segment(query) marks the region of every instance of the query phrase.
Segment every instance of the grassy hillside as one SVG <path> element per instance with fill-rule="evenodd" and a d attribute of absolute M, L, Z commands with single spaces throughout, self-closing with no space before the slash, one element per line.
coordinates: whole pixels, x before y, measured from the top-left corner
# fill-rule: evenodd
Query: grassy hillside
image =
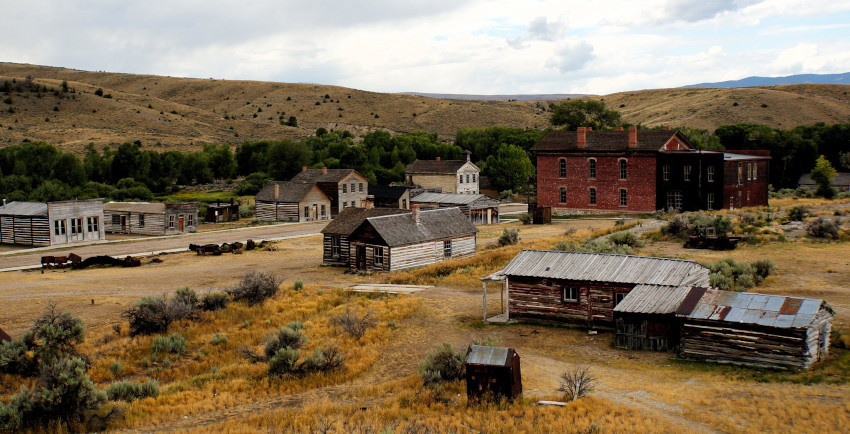
<path fill-rule="evenodd" d="M 542 128 L 548 125 L 547 102 L 521 101 L 471 101 L 428 98 L 411 95 L 377 93 L 324 85 L 184 78 L 82 71 L 22 64 L 0 63 L 0 82 L 13 79 L 20 84 L 30 75 L 34 83 L 58 90 L 63 80 L 77 92 L 62 98 L 51 93 L 11 92 L 11 103 L 0 103 L 0 146 L 19 143 L 24 139 L 45 141 L 79 152 L 90 142 L 101 145 L 140 140 L 145 147 L 186 150 L 199 149 L 203 143 L 240 143 L 245 140 L 300 138 L 314 133 L 317 128 L 349 130 L 356 134 L 379 128 L 394 132 L 422 130 L 438 133 L 441 139 L 451 140 L 459 128 L 499 125 L 524 128 Z M 716 88 L 661 89 L 620 93 L 599 97 L 621 112 L 625 121 L 647 125 L 670 124 L 712 129 L 720 125 L 744 122 L 761 123 L 786 129 L 801 124 L 846 122 L 850 117 L 850 99 L 847 85 L 791 85 L 763 88 L 720 89 Z M 284 126 L 291 116 L 296 116 L 298 127 Z M 93 94 L 100 88 L 112 99 Z"/>

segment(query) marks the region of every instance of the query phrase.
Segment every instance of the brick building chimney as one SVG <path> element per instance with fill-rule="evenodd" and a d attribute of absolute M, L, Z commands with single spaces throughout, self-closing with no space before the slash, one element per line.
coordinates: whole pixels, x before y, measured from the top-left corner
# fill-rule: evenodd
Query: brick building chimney
<path fill-rule="evenodd" d="M 322 167 L 322 174 L 327 174 L 327 167 Z"/>
<path fill-rule="evenodd" d="M 277 200 L 279 199 L 280 187 L 280 185 L 276 183 L 274 185 L 274 199 Z"/>
<path fill-rule="evenodd" d="M 307 166 L 302 166 L 302 172 L 306 172 L 308 168 Z"/>
<path fill-rule="evenodd" d="M 580 148 L 584 148 L 586 145 L 586 131 L 585 127 L 578 127 L 577 130 L 577 147 Z"/>
<path fill-rule="evenodd" d="M 416 204 L 412 205 L 411 204 L 412 215 L 414 219 L 417 224 L 420 223 L 420 205 Z"/>
<path fill-rule="evenodd" d="M 435 160 L 436 161 L 440 161 L 441 159 L 441 157 L 437 156 Z"/>
<path fill-rule="evenodd" d="M 628 129 L 628 147 L 631 148 L 636 148 L 637 146 L 637 130 L 636 126 L 630 126 Z"/>
<path fill-rule="evenodd" d="M 615 131 L 624 131 L 623 127 L 621 126 L 617 126 L 616 128 L 615 126 Z"/>

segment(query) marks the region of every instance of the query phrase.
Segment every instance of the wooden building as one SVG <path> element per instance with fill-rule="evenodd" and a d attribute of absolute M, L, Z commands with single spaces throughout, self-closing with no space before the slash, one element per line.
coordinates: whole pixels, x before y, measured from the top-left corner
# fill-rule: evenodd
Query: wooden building
<path fill-rule="evenodd" d="M 531 319 L 609 328 L 614 328 L 614 309 L 637 285 L 688 286 L 709 286 L 709 270 L 696 262 L 676 259 L 622 255 L 542 250 L 523 250 L 502 270 L 491 275 L 503 279 L 507 294 L 506 319 Z"/>
<path fill-rule="evenodd" d="M 467 393 L 469 401 L 506 398 L 512 400 L 520 396 L 522 392 L 522 384 L 520 364 L 520 357 L 513 348 L 496 347 L 473 345 L 469 345 L 464 362 Z"/>
<path fill-rule="evenodd" d="M 480 169 L 470 161 L 471 152 L 465 151 L 466 160 L 441 160 L 439 156 L 434 160 L 416 160 L 405 169 L 405 180 L 407 185 L 429 188 L 440 188 L 443 193 L 479 194 L 479 185 Z"/>
<path fill-rule="evenodd" d="M 225 202 L 226 203 L 217 202 L 208 204 L 205 218 L 205 222 L 210 223 L 217 223 L 237 221 L 239 220 L 239 211 L 240 203 L 235 203 L 232 198 L 229 203 Z"/>
<path fill-rule="evenodd" d="M 676 316 L 682 320 L 680 356 L 717 362 L 774 368 L 806 369 L 816 362 L 824 360 L 828 354 L 834 311 L 824 300 L 773 295 L 731 292 L 717 289 L 691 288 L 676 312 Z"/>
<path fill-rule="evenodd" d="M 420 206 L 422 210 L 430 209 L 458 207 L 470 220 L 474 225 L 487 224 L 494 224 L 499 222 L 499 201 L 482 194 L 460 194 L 438 193 L 425 192 L 414 196 L 411 200 L 412 203 Z"/>
<path fill-rule="evenodd" d="M 616 348 L 627 349 L 657 351 L 675 351 L 679 345 L 681 321 L 676 318 L 676 311 L 684 300 L 691 288 L 687 286 L 643 285 L 637 285 L 614 307 L 614 315 L 616 331 L 615 344 Z"/>
<path fill-rule="evenodd" d="M 393 214 L 410 213 L 410 210 L 382 208 L 346 208 L 341 212 L 321 231 L 323 235 L 323 265 L 349 266 L 349 237 L 353 231 L 359 227 L 367 218 Z"/>
<path fill-rule="evenodd" d="M 12 202 L 0 207 L 0 243 L 39 246 L 47 246 L 105 239 L 103 223 L 103 199 L 90 199 L 88 200 L 76 200 L 41 203 L 37 202 Z"/>
<path fill-rule="evenodd" d="M 256 216 L 259 220 L 268 221 L 303 222 L 326 220 L 331 219 L 331 201 L 316 184 L 288 182 L 284 181 L 269 181 L 255 197 Z"/>
<path fill-rule="evenodd" d="M 450 208 L 422 211 L 414 204 L 411 213 L 390 215 L 367 218 L 349 237 L 349 265 L 352 270 L 372 272 L 388 272 L 425 265 L 454 258 L 470 256 L 476 254 L 476 236 L 477 230 L 458 208 Z"/>
<path fill-rule="evenodd" d="M 362 207 L 369 193 L 368 179 L 358 172 L 352 169 L 329 169 L 325 167 L 321 169 L 308 169 L 304 166 L 302 171 L 292 178 L 291 182 L 298 183 L 315 184 L 330 201 L 330 218 L 334 217 L 346 207 Z"/>
<path fill-rule="evenodd" d="M 383 186 L 370 184 L 368 190 L 375 208 L 387 208 L 410 209 L 411 199 L 409 187 L 403 186 Z"/>
<path fill-rule="evenodd" d="M 10 341 L 12 340 L 11 336 L 7 333 L 1 328 L 0 329 L 0 344 L 2 344 L 4 342 Z"/>
<path fill-rule="evenodd" d="M 154 236 L 171 235 L 196 232 L 198 227 L 198 202 L 178 202 L 160 203 L 138 202 L 109 202 L 103 205 L 105 220 L 105 231 L 111 233 L 150 235 Z"/>

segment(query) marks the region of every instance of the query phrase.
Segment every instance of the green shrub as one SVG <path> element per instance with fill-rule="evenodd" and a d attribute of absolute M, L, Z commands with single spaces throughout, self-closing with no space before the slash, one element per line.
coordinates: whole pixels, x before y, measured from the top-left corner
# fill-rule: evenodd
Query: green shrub
<path fill-rule="evenodd" d="M 304 330 L 305 328 L 303 322 L 297 320 L 293 320 L 286 326 L 289 328 L 296 331 Z"/>
<path fill-rule="evenodd" d="M 222 336 L 218 333 L 217 332 L 211 341 L 211 345 L 215 346 L 223 344 L 227 344 L 230 340 L 226 337 Z"/>
<path fill-rule="evenodd" d="M 303 289 L 304 286 L 303 281 L 299 280 L 298 280 L 294 282 L 293 286 L 293 290 L 298 291 L 302 289 Z"/>
<path fill-rule="evenodd" d="M 295 373 L 298 367 L 297 361 L 300 356 L 300 350 L 285 347 L 279 349 L 273 354 L 269 360 L 269 367 L 268 376 L 281 376 L 286 374 Z"/>
<path fill-rule="evenodd" d="M 116 361 L 111 364 L 109 369 L 112 374 L 116 377 L 120 376 L 123 370 L 123 369 L 122 365 L 120 361 Z"/>
<path fill-rule="evenodd" d="M 791 208 L 787 211 L 788 218 L 792 221 L 803 221 L 809 212 L 808 208 L 802 205 L 798 205 Z"/>
<path fill-rule="evenodd" d="M 501 247 L 502 246 L 514 245 L 518 243 L 519 239 L 518 232 L 519 234 L 519 229 L 511 229 L 505 228 L 500 236 L 499 236 L 497 244 Z"/>
<path fill-rule="evenodd" d="M 775 263 L 769 259 L 763 259 L 755 261 L 749 264 L 744 262 L 738 262 L 731 258 L 724 258 L 708 265 L 710 272 L 710 285 L 724 290 L 741 291 L 752 288 L 763 281 L 775 268 Z"/>
<path fill-rule="evenodd" d="M 184 287 L 176 290 L 175 295 L 176 298 L 186 304 L 193 306 L 197 306 L 199 303 L 199 299 L 196 292 L 192 289 L 188 287 Z"/>
<path fill-rule="evenodd" d="M 187 344 L 187 340 L 178 333 L 174 333 L 166 337 L 159 335 L 155 337 L 152 347 L 152 356 L 156 357 L 160 354 L 170 354 L 181 355 L 186 352 Z"/>
<path fill-rule="evenodd" d="M 528 213 L 524 213 L 520 215 L 519 216 L 518 218 L 520 222 L 521 222 L 525 225 L 531 224 L 532 222 L 532 216 Z"/>
<path fill-rule="evenodd" d="M 766 278 L 776 269 L 776 265 L 774 261 L 770 259 L 762 259 L 752 262 L 751 265 L 755 271 L 755 275 L 762 281 Z"/>
<path fill-rule="evenodd" d="M 806 233 L 811 237 L 818 238 L 837 239 L 839 234 L 838 228 L 834 221 L 830 219 L 822 217 L 819 217 L 806 223 Z"/>
<path fill-rule="evenodd" d="M 608 236 L 608 240 L 613 243 L 619 246 L 625 245 L 631 247 L 642 247 L 645 245 L 645 241 L 639 238 L 634 232 L 630 231 L 618 231 Z"/>
<path fill-rule="evenodd" d="M 288 348 L 296 350 L 300 349 L 308 340 L 300 330 L 295 330 L 288 327 L 282 327 L 278 330 L 277 334 L 270 337 L 267 342 L 264 351 L 266 358 L 270 359 L 282 349 L 284 348 Z"/>
<path fill-rule="evenodd" d="M 344 358 L 339 352 L 338 346 L 333 344 L 319 348 L 311 355 L 306 358 L 303 363 L 299 366 L 299 370 L 303 372 L 309 372 L 313 371 L 324 372 L 334 369 L 342 365 Z"/>
<path fill-rule="evenodd" d="M 464 355 L 459 352 L 455 352 L 451 344 L 447 343 L 443 343 L 443 345 L 436 348 L 428 353 L 425 359 L 419 366 L 419 371 L 426 385 L 434 385 L 443 381 L 455 381 L 463 378 L 464 372 Z"/>
<path fill-rule="evenodd" d="M 633 254 L 632 248 L 627 245 L 619 245 L 605 239 L 598 240 L 585 240 L 580 244 L 573 242 L 561 240 L 553 246 L 553 250 L 595 253 L 622 254 Z"/>
<path fill-rule="evenodd" d="M 475 345 L 495 347 L 499 346 L 501 342 L 501 339 L 492 336 L 488 336 L 484 338 L 473 339 L 472 343 Z"/>
<path fill-rule="evenodd" d="M 84 342 L 85 328 L 80 318 L 74 318 L 69 312 L 59 313 L 55 305 L 49 304 L 42 315 L 34 320 L 32 328 L 21 337 L 0 344 L 0 372 L 12 373 L 30 376 L 37 374 L 40 365 L 52 363 L 64 357 L 76 355 L 75 345 Z"/>
<path fill-rule="evenodd" d="M 155 380 L 151 379 L 140 383 L 135 383 L 128 381 L 120 381 L 112 383 L 106 391 L 107 395 L 110 400 L 117 400 L 130 401 L 138 399 L 142 399 L 148 397 L 154 397 L 158 396 L 160 392 L 160 388 L 159 383 Z"/>
<path fill-rule="evenodd" d="M 205 311 L 214 311 L 222 309 L 226 307 L 229 301 L 229 295 L 225 293 L 209 293 L 205 294 L 200 303 L 200 308 Z"/>
<path fill-rule="evenodd" d="M 252 305 L 258 304 L 275 295 L 278 291 L 282 279 L 276 275 L 271 273 L 258 272 L 254 271 L 245 275 L 239 284 L 227 291 L 234 301 L 245 301 Z"/>
<path fill-rule="evenodd" d="M 165 295 L 158 297 L 146 296 L 141 299 L 137 305 L 125 311 L 122 316 L 129 321 L 131 337 L 141 334 L 149 334 L 165 332 L 172 322 L 184 319 L 193 319 L 196 315 L 196 308 L 194 304 L 188 303 L 185 299 L 178 297 L 167 299 Z"/>

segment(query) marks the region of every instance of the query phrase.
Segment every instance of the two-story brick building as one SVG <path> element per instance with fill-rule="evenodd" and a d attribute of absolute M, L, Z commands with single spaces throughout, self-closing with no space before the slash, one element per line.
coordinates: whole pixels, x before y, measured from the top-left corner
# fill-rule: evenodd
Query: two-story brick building
<path fill-rule="evenodd" d="M 442 193 L 479 194 L 479 187 L 480 169 L 470 161 L 471 152 L 465 150 L 466 160 L 441 160 L 439 156 L 434 160 L 416 160 L 405 169 L 405 180 L 407 185 L 415 185 L 426 189 L 441 188 Z"/>
<path fill-rule="evenodd" d="M 580 128 L 576 131 L 552 131 L 531 149 L 537 153 L 537 173 L 538 205 L 552 207 L 554 213 L 561 214 L 623 212 L 650 212 L 660 209 L 675 209 L 681 211 L 767 205 L 768 151 L 728 151 L 724 152 L 696 150 L 682 133 L 665 128 L 660 130 L 638 130 L 631 126 L 629 130 L 593 131 L 588 128 Z"/>

